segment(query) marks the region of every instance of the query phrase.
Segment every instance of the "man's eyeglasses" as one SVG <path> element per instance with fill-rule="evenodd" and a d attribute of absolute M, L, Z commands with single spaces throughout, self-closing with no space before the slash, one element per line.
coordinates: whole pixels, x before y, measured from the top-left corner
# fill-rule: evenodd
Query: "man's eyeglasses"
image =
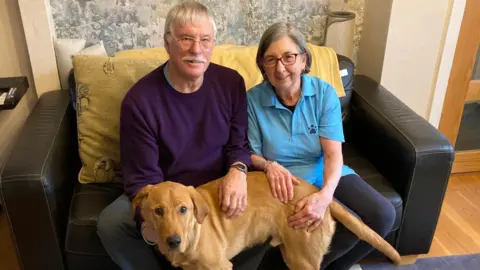
<path fill-rule="evenodd" d="M 284 66 L 289 66 L 295 64 L 296 60 L 298 55 L 302 55 L 305 53 L 289 53 L 291 54 L 286 54 L 279 58 L 273 57 L 274 56 L 269 56 L 263 59 L 263 63 L 265 67 L 274 67 L 276 66 L 278 61 L 281 61 Z"/>
<path fill-rule="evenodd" d="M 215 42 L 215 39 L 208 37 L 204 37 L 199 40 L 186 36 L 179 38 L 175 37 L 173 34 L 169 33 L 179 44 L 182 48 L 187 49 L 191 48 L 196 42 L 199 42 L 200 46 L 204 49 L 211 49 Z"/>

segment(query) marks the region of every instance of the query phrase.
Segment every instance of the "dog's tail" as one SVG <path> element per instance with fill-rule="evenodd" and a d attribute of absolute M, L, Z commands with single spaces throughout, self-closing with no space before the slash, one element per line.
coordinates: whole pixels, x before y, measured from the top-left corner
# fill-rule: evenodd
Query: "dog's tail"
<path fill-rule="evenodd" d="M 349 230 L 355 234 L 359 239 L 365 241 L 384 254 L 392 260 L 396 265 L 401 264 L 401 258 L 398 252 L 386 241 L 379 235 L 369 227 L 356 217 L 349 212 L 340 204 L 334 200 L 333 200 L 330 206 L 332 216 L 345 226 Z"/>

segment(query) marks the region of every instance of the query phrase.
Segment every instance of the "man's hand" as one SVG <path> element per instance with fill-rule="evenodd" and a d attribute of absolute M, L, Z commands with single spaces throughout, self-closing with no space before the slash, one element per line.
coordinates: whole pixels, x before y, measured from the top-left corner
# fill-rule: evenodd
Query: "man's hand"
<path fill-rule="evenodd" d="M 230 168 L 229 172 L 227 174 L 221 181 L 219 191 L 219 201 L 221 210 L 226 213 L 228 219 L 237 216 L 246 209 L 247 203 L 247 189 L 246 174 L 234 168 Z"/>

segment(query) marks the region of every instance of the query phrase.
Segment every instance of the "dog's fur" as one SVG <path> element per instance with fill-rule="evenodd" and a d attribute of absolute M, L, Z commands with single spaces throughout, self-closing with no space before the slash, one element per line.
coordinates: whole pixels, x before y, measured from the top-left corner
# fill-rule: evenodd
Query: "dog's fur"
<path fill-rule="evenodd" d="M 263 172 L 249 172 L 247 179 L 248 206 L 241 215 L 228 220 L 219 207 L 219 179 L 195 188 L 168 181 L 155 185 L 149 185 L 143 188 L 134 199 L 132 207 L 134 211 L 138 206 L 142 207 L 141 213 L 144 219 L 152 224 L 159 237 L 158 248 L 174 266 L 186 269 L 232 269 L 230 259 L 245 249 L 255 244 L 262 243 L 273 237 L 269 244 L 273 246 L 280 245 L 282 256 L 290 269 L 306 270 L 311 269 L 318 270 L 324 256 L 327 252 L 335 231 L 335 218 L 356 235 L 387 255 L 395 263 L 400 264 L 400 254 L 376 233 L 334 201 L 330 205 L 326 212 L 322 223 L 317 229 L 310 233 L 303 229 L 296 230 L 288 225 L 287 218 L 293 214 L 296 202 L 302 198 L 318 191 L 316 187 L 299 178 L 300 184 L 294 186 L 294 199 L 286 205 L 272 196 L 267 178 Z M 180 236 L 181 242 L 178 248 L 170 249 L 166 239 L 170 236 Z M 163 209 L 163 215 L 159 215 L 155 210 L 159 208 Z M 187 210 L 182 214 L 180 210 L 183 205 Z"/>

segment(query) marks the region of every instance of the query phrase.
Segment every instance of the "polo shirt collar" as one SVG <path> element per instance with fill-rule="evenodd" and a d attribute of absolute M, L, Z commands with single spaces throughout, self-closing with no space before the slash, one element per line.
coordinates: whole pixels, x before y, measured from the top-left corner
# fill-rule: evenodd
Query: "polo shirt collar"
<path fill-rule="evenodd" d="M 273 87 L 270 82 L 264 80 L 263 84 L 264 90 L 261 96 L 261 102 L 262 106 L 274 106 L 278 108 L 282 108 L 283 106 L 278 99 Z M 301 77 L 302 82 L 300 83 L 302 84 L 301 97 L 311 96 L 315 95 L 315 92 L 310 81 L 310 79 L 306 74 L 302 74 Z"/>

